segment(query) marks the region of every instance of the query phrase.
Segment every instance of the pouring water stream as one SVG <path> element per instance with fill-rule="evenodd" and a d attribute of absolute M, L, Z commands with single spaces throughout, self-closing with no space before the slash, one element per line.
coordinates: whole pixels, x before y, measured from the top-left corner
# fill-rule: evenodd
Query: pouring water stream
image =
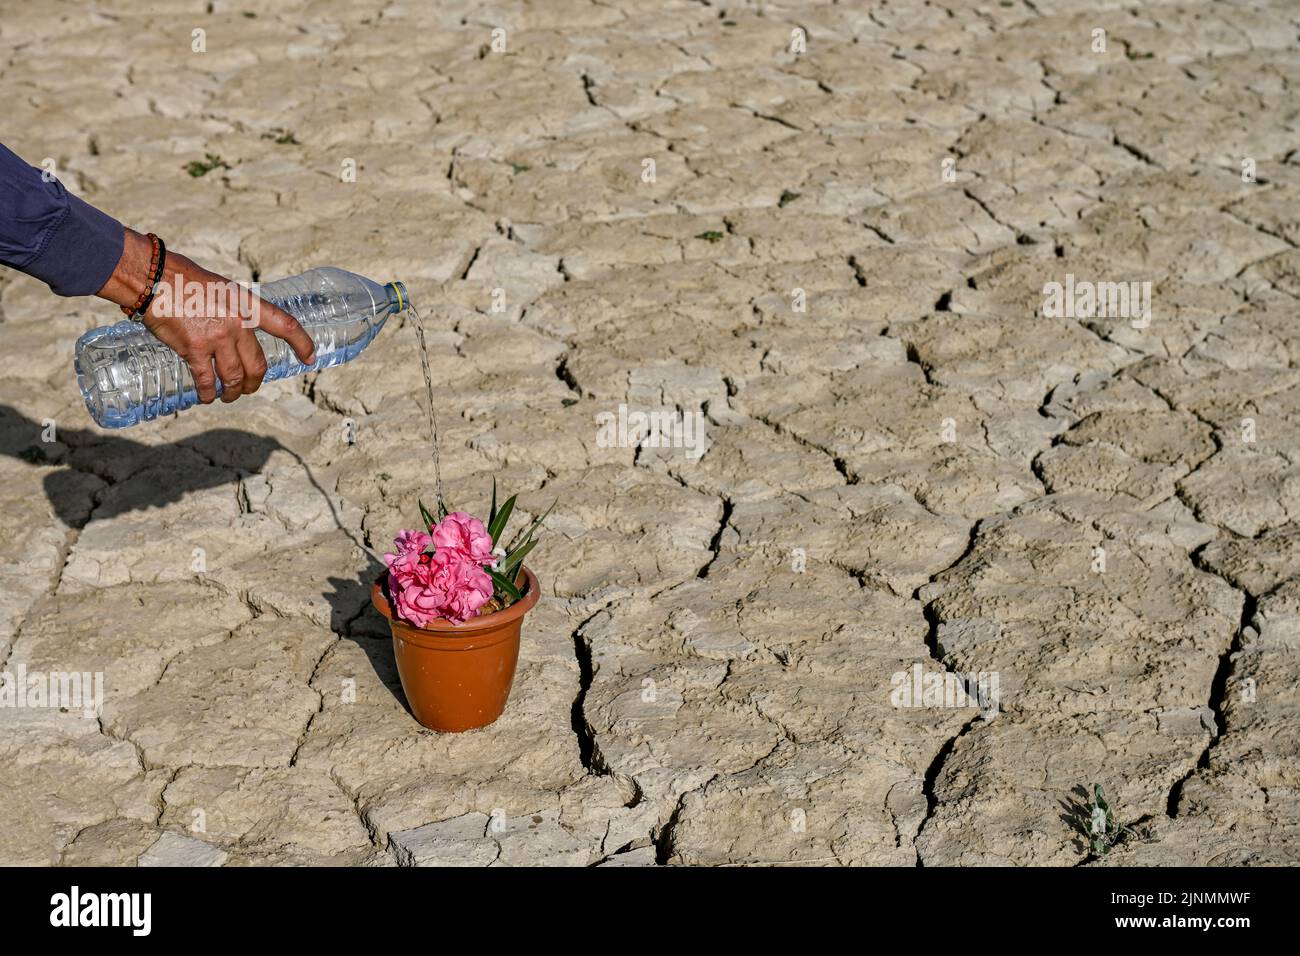
<path fill-rule="evenodd" d="M 432 384 L 426 340 L 421 317 L 414 305 L 408 305 L 408 311 L 413 320 L 419 343 L 423 374 L 426 390 L 430 445 L 434 472 L 435 490 L 440 519 L 446 507 L 440 471 L 438 436 Z"/>

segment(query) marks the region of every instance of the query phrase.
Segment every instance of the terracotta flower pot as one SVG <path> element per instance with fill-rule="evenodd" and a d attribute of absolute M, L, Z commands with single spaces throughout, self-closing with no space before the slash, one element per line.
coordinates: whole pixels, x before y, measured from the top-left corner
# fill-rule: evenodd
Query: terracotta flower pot
<path fill-rule="evenodd" d="M 534 573 L 523 567 L 521 577 L 528 585 L 523 597 L 504 610 L 470 619 L 459 625 L 439 620 L 422 629 L 396 618 L 386 589 L 386 572 L 372 587 L 372 603 L 389 622 L 398 672 L 406 698 L 417 721 L 435 731 L 459 732 L 492 724 L 504 711 L 516 670 L 523 618 L 540 598 L 540 587 Z"/>

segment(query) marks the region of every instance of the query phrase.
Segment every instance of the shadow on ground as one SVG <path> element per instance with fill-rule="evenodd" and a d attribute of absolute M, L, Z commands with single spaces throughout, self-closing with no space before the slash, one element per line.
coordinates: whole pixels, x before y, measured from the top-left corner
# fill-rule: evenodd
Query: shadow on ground
<path fill-rule="evenodd" d="M 45 493 L 58 518 L 68 527 L 80 530 L 88 520 L 90 502 L 79 473 L 94 475 L 112 484 L 147 468 L 198 456 L 217 467 L 177 468 L 168 473 L 166 482 L 154 482 L 132 489 L 132 495 L 116 495 L 94 508 L 96 518 L 112 518 L 121 514 L 176 503 L 189 493 L 236 483 L 243 474 L 258 474 L 276 449 L 288 451 L 278 440 L 233 429 L 215 429 L 171 443 L 150 445 L 103 430 L 57 427 L 49 441 L 50 429 L 8 405 L 0 404 L 0 454 L 37 464 L 66 466 L 45 476 Z"/>
<path fill-rule="evenodd" d="M 370 604 L 370 588 L 385 567 L 341 522 L 332 501 L 301 457 L 276 439 L 228 428 L 213 429 L 172 443 L 146 444 L 102 429 L 58 427 L 48 441 L 49 429 L 10 406 L 0 403 L 0 454 L 39 465 L 60 466 L 43 478 L 45 495 L 59 520 L 70 529 L 82 530 L 93 512 L 97 520 L 176 503 L 190 493 L 238 483 L 242 477 L 259 474 L 274 451 L 282 450 L 300 460 L 311 482 L 330 505 L 336 526 L 363 551 L 367 566 L 355 578 L 329 577 L 323 595 L 331 607 L 330 628 L 343 639 L 353 641 L 365 654 L 380 681 L 407 707 L 396 669 L 386 624 Z M 129 493 L 111 495 L 101 502 L 92 500 L 83 476 L 92 474 L 111 484 L 131 482 Z M 133 480 L 138 473 L 178 460 L 194 460 L 197 455 L 202 467 L 168 469 L 165 481 L 151 480 L 152 475 Z"/>
<path fill-rule="evenodd" d="M 371 586 L 384 570 L 384 565 L 368 552 L 366 568 L 356 578 L 330 577 L 326 579 L 331 589 L 324 595 L 331 607 L 331 628 L 342 640 L 353 641 L 366 656 L 376 675 L 409 714 L 410 710 L 397 673 L 391 638 L 386 621 L 372 607 L 370 594 Z"/>

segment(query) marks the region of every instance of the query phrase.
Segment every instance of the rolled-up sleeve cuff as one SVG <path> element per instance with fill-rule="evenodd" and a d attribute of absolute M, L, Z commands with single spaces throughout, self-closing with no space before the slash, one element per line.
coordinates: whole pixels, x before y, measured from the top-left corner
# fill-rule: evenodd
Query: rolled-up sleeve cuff
<path fill-rule="evenodd" d="M 53 292 L 62 296 L 81 296 L 95 294 L 106 284 L 120 260 L 124 244 L 124 229 L 118 221 L 68 192 L 68 210 L 61 222 L 52 229 L 42 251 L 23 271 L 48 284 Z"/>

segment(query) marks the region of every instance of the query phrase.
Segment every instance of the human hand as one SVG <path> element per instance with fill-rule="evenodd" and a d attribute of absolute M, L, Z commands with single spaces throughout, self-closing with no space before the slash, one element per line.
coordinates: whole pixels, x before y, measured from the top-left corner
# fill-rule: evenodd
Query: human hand
<path fill-rule="evenodd" d="M 201 267 L 183 255 L 168 251 L 161 285 L 143 320 L 146 327 L 188 363 L 201 404 L 214 402 L 217 380 L 221 381 L 223 404 L 258 390 L 267 371 L 266 357 L 253 331 L 258 328 L 287 342 L 301 362 L 310 365 L 315 359 L 313 342 L 294 316 L 252 294 L 247 288 Z M 148 238 L 128 228 L 119 265 L 98 295 L 123 306 L 133 306 L 148 283 L 152 246 Z"/>

